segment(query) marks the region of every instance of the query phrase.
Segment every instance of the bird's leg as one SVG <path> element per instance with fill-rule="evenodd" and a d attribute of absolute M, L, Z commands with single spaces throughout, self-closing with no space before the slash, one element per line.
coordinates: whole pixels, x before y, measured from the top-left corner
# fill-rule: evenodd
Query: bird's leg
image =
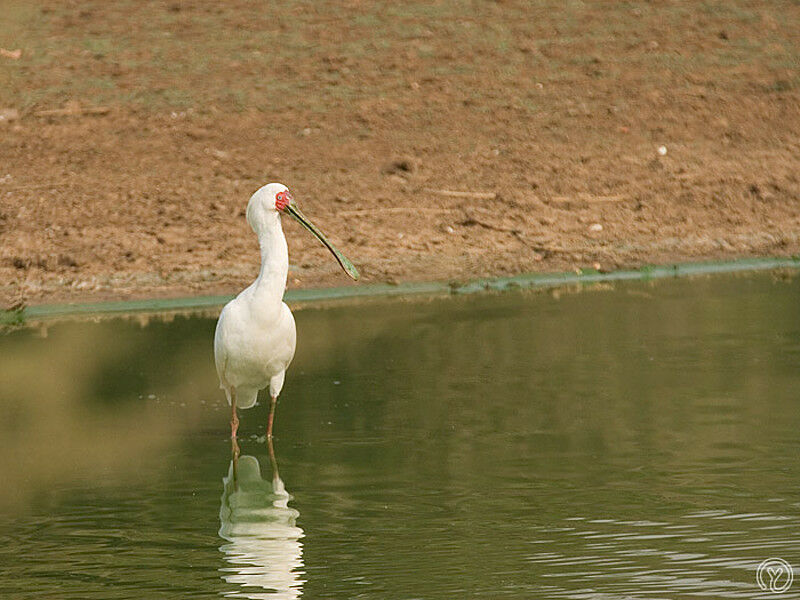
<path fill-rule="evenodd" d="M 231 459 L 232 463 L 232 468 L 234 487 L 235 490 L 238 490 L 238 459 L 240 455 L 240 450 L 236 436 L 231 438 L 232 448 L 232 455 Z"/>
<path fill-rule="evenodd" d="M 271 397 L 271 402 L 269 415 L 268 419 L 267 438 L 272 440 L 272 434 L 274 418 L 277 401 L 277 397 Z"/>
<path fill-rule="evenodd" d="M 236 440 L 239 423 L 237 412 L 236 403 L 236 393 L 235 388 L 232 388 L 231 393 L 231 405 L 232 409 L 231 418 L 231 439 Z"/>
<path fill-rule="evenodd" d="M 231 437 L 231 454 L 232 460 L 236 463 L 240 455 L 240 446 L 239 448 L 237 437 Z"/>
<path fill-rule="evenodd" d="M 270 461 L 272 469 L 273 477 L 273 482 L 280 479 L 278 469 L 277 461 L 275 455 L 273 443 L 273 439 L 268 436 L 267 441 Z"/>

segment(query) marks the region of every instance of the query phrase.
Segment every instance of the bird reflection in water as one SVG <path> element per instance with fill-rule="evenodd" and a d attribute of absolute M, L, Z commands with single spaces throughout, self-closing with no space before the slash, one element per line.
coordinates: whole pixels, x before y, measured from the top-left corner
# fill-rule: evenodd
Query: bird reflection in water
<path fill-rule="evenodd" d="M 229 565 L 223 569 L 223 580 L 237 587 L 223 594 L 225 597 L 278 600 L 299 598 L 302 594 L 303 575 L 302 544 L 303 530 L 295 524 L 300 512 L 288 506 L 292 496 L 287 493 L 279 474 L 271 438 L 267 440 L 272 471 L 272 479 L 263 479 L 258 459 L 248 455 L 239 456 L 238 444 L 233 440 L 232 457 L 227 475 L 223 479 L 223 493 L 221 498 L 219 535 L 227 542 L 219 547 Z"/>

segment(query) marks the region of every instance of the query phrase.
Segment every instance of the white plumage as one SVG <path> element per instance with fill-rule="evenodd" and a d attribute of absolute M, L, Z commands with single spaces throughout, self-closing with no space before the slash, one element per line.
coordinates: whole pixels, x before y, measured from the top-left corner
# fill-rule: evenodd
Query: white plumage
<path fill-rule="evenodd" d="M 286 186 L 278 183 L 271 183 L 257 190 L 250 198 L 247 209 L 247 220 L 258 237 L 261 255 L 261 267 L 257 280 L 224 306 L 217 323 L 214 340 L 215 361 L 220 383 L 232 408 L 231 427 L 232 437 L 236 436 L 238 425 L 237 407 L 250 408 L 255 404 L 259 390 L 269 387 L 271 403 L 267 435 L 271 438 L 275 404 L 283 386 L 286 371 L 294 356 L 296 345 L 296 331 L 294 319 L 289 308 L 282 300 L 286 286 L 288 271 L 288 249 L 280 220 L 282 212 L 287 212 L 318 238 L 334 255 L 344 270 L 354 279 L 358 278 L 358 271 L 297 208 Z"/>

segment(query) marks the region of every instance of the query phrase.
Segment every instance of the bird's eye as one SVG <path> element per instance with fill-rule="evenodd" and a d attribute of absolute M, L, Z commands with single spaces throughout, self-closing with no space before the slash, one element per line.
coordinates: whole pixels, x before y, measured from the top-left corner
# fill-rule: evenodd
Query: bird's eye
<path fill-rule="evenodd" d="M 275 197 L 275 205 L 278 210 L 282 211 L 288 206 L 292 199 L 292 197 L 287 190 L 283 190 L 285 191 L 278 192 Z"/>

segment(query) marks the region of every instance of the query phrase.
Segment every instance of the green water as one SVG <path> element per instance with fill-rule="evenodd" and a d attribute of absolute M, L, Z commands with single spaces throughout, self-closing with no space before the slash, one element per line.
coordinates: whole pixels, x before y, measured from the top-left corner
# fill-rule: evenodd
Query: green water
<path fill-rule="evenodd" d="M 364 599 L 561 598 L 800 598 L 800 570 L 793 587 L 781 596 L 758 590 L 755 569 L 762 560 L 777 556 L 800 568 L 800 280 L 764 274 L 636 284 L 554 294 L 523 292 L 432 300 L 388 301 L 297 311 L 298 350 L 278 407 L 274 448 L 281 480 L 275 482 L 265 441 L 266 405 L 242 412 L 241 453 L 234 472 L 227 436 L 229 413 L 217 384 L 211 348 L 215 319 L 195 317 L 68 322 L 7 332 L 0 339 L 0 598 L 310 598 Z"/>

